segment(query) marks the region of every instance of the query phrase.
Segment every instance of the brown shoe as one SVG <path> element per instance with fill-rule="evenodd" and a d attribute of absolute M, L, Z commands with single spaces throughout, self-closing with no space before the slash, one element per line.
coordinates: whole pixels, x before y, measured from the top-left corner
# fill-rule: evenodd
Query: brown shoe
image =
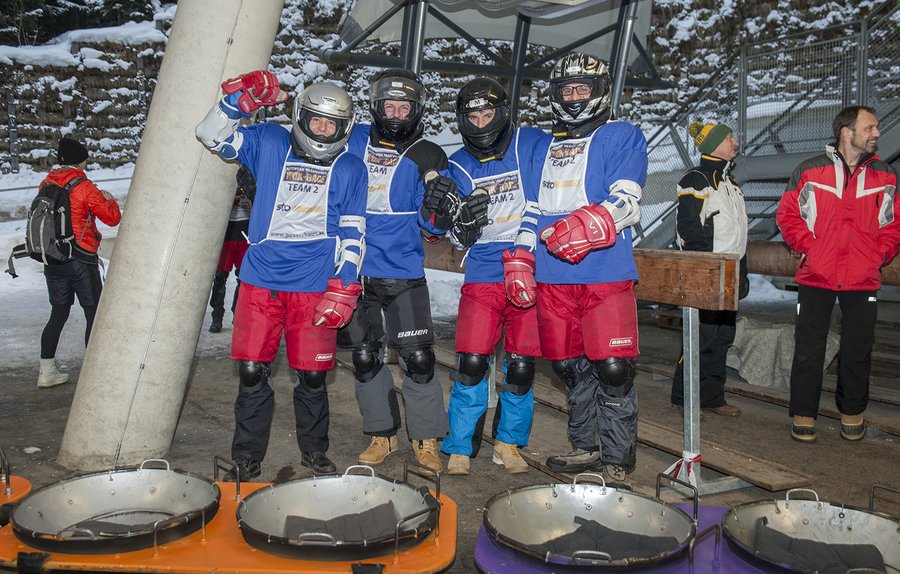
<path fill-rule="evenodd" d="M 723 416 L 732 417 L 736 417 L 740 415 L 741 411 L 738 407 L 731 405 L 726 404 L 718 407 L 708 408 L 703 408 L 702 410 Z"/>
<path fill-rule="evenodd" d="M 816 441 L 817 436 L 815 426 L 815 419 L 812 417 L 795 416 L 793 418 L 793 422 L 791 432 L 792 439 L 801 442 L 811 443 Z"/>
<path fill-rule="evenodd" d="M 394 435 L 389 437 L 379 436 L 373 436 L 370 446 L 364 452 L 360 454 L 358 459 L 360 464 L 369 465 L 376 465 L 382 463 L 389 454 L 397 451 L 399 447 L 397 436 Z"/>
<path fill-rule="evenodd" d="M 866 433 L 866 427 L 863 416 L 862 414 L 854 415 L 847 415 L 841 414 L 841 425 L 840 434 L 842 438 L 851 441 L 857 441 L 863 439 Z"/>
<path fill-rule="evenodd" d="M 442 471 L 442 463 L 437 454 L 437 440 L 433 438 L 432 439 L 416 440 L 412 441 L 413 450 L 418 463 L 436 472 Z"/>
<path fill-rule="evenodd" d="M 528 464 L 521 456 L 516 445 L 503 442 L 498 440 L 494 443 L 492 461 L 496 464 L 503 465 L 508 473 L 512 474 L 525 473 L 528 471 Z"/>
<path fill-rule="evenodd" d="M 470 461 L 469 456 L 457 454 L 451 454 L 449 460 L 447 468 L 447 472 L 449 475 L 460 476 L 470 475 Z"/>

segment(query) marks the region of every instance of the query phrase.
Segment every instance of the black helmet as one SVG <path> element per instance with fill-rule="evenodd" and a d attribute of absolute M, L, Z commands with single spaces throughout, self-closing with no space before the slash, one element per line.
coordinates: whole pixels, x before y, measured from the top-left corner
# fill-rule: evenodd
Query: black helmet
<path fill-rule="evenodd" d="M 609 110 L 611 98 L 611 83 L 608 66 L 606 62 L 588 54 L 573 52 L 557 61 L 550 74 L 550 102 L 553 113 L 562 122 L 570 126 L 582 124 L 599 117 Z M 561 92 L 570 83 L 583 83 L 591 87 L 590 94 L 576 100 L 566 101 Z"/>
<path fill-rule="evenodd" d="M 487 78 L 477 78 L 465 84 L 459 91 L 456 102 L 456 117 L 465 148 L 477 158 L 493 157 L 499 159 L 505 151 L 509 143 L 508 131 L 511 123 L 509 98 L 504 88 L 497 81 Z M 484 127 L 476 127 L 468 118 L 469 112 L 493 109 L 495 114 L 492 120 Z"/>
<path fill-rule="evenodd" d="M 425 92 L 423 84 L 417 75 L 408 70 L 400 68 L 389 68 L 376 73 L 372 78 L 370 82 L 369 102 L 371 115 L 381 138 L 392 143 L 400 143 L 405 141 L 421 129 L 420 123 L 424 112 L 424 102 Z M 384 106 L 384 100 L 395 100 L 408 101 L 412 106 L 409 114 L 405 119 L 387 118 Z"/>

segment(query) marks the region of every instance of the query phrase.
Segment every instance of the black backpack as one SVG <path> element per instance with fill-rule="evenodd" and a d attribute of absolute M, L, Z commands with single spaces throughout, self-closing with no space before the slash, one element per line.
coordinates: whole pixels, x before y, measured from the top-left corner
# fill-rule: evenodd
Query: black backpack
<path fill-rule="evenodd" d="M 43 182 L 29 209 L 26 220 L 26 242 L 15 247 L 9 259 L 7 272 L 16 277 L 15 269 L 12 264 L 12 259 L 28 256 L 37 261 L 46 264 L 58 264 L 70 261 L 75 257 L 75 239 L 72 227 L 70 208 L 70 191 L 85 178 L 75 177 L 63 187 L 53 183 Z"/>

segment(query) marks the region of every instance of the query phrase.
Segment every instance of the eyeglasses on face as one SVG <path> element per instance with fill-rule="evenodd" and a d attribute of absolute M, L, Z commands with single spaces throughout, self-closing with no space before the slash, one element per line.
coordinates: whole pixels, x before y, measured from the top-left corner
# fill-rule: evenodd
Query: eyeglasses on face
<path fill-rule="evenodd" d="M 574 85 L 569 85 L 560 87 L 560 92 L 562 96 L 566 97 L 574 95 L 583 96 L 591 95 L 590 94 L 592 90 L 591 86 L 586 84 L 578 84 Z"/>

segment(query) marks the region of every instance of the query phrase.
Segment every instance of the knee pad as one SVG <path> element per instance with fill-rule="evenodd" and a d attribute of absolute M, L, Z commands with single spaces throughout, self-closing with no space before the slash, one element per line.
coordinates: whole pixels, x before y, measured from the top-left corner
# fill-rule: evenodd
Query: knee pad
<path fill-rule="evenodd" d="M 356 378 L 362 382 L 367 382 L 373 379 L 378 373 L 383 365 L 380 355 L 380 344 L 376 342 L 368 342 L 360 345 L 353 350 L 352 355 Z"/>
<path fill-rule="evenodd" d="M 567 387 L 573 388 L 581 381 L 591 376 L 592 366 L 588 360 L 583 356 L 560 360 L 550 362 L 554 372 L 563 380 Z"/>
<path fill-rule="evenodd" d="M 535 372 L 535 357 L 514 354 L 510 354 L 507 359 L 507 371 L 504 384 L 498 386 L 498 392 L 511 392 L 518 396 L 526 395 L 532 386 Z"/>
<path fill-rule="evenodd" d="M 489 356 L 480 354 L 468 353 L 459 353 L 458 360 L 457 381 L 466 386 L 474 386 L 479 384 L 487 372 L 490 365 Z"/>
<path fill-rule="evenodd" d="M 612 396 L 620 397 L 628 394 L 633 386 L 635 371 L 633 364 L 633 359 L 613 358 L 605 359 L 594 361 L 594 368 L 604 391 Z"/>
<path fill-rule="evenodd" d="M 408 374 L 415 383 L 422 384 L 427 384 L 433 377 L 435 358 L 432 347 L 426 347 L 414 348 L 406 351 L 406 354 L 401 356 Z"/>
<path fill-rule="evenodd" d="M 241 385 L 249 387 L 255 386 L 262 382 L 267 381 L 271 371 L 270 363 L 266 362 L 243 361 L 239 361 L 239 377 Z"/>
<path fill-rule="evenodd" d="M 296 370 L 298 377 L 298 383 L 306 386 L 311 389 L 315 390 L 324 387 L 327 375 L 327 371 L 314 371 Z"/>

